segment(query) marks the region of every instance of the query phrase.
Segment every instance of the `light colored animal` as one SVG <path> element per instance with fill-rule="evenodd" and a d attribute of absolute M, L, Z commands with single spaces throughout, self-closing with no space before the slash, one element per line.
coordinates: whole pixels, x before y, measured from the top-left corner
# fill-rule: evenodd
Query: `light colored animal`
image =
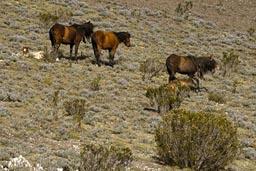
<path fill-rule="evenodd" d="M 170 89 L 175 91 L 177 87 L 181 86 L 184 87 L 189 87 L 187 88 L 194 90 L 192 89 L 197 89 L 197 86 L 195 82 L 191 79 L 181 79 L 175 78 L 175 79 L 171 81 L 171 82 L 167 84 L 167 88 L 168 87 L 172 88 Z"/>
<path fill-rule="evenodd" d="M 23 55 L 25 56 L 32 57 L 36 59 L 40 59 L 44 58 L 45 54 L 45 52 L 43 51 L 30 51 L 28 47 L 23 47 Z"/>

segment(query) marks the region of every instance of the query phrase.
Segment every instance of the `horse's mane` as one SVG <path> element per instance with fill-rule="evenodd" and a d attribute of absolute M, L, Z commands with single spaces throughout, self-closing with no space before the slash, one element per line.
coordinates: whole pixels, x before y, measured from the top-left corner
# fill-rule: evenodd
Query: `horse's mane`
<path fill-rule="evenodd" d="M 83 36 L 89 37 L 91 33 L 92 33 L 94 28 L 93 24 L 89 21 L 90 22 L 87 22 L 83 24 L 79 25 L 81 24 L 76 24 L 76 23 L 72 25 L 71 26 L 75 28 L 81 33 L 83 34 Z"/>
<path fill-rule="evenodd" d="M 124 42 L 126 39 L 128 34 L 128 38 L 130 38 L 130 34 L 127 32 L 113 32 L 117 37 L 119 41 L 120 42 Z"/>
<path fill-rule="evenodd" d="M 203 75 L 204 74 L 210 71 L 213 71 L 216 67 L 216 61 L 213 59 L 209 57 L 199 57 L 195 58 L 196 60 L 196 62 L 199 68 L 199 76 L 202 77 Z"/>

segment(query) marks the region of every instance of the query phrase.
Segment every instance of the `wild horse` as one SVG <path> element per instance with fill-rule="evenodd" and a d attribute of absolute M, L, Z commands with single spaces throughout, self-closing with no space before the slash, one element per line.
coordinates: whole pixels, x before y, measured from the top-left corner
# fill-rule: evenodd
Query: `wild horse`
<path fill-rule="evenodd" d="M 214 72 L 217 65 L 216 61 L 211 57 L 195 57 L 190 55 L 188 56 L 180 56 L 175 54 L 171 54 L 166 60 L 166 64 L 167 70 L 169 74 L 169 82 L 171 82 L 176 79 L 175 77 L 175 73 L 185 74 L 188 75 L 191 80 L 195 80 L 196 81 L 197 89 L 199 89 L 199 81 L 196 77 L 195 79 L 195 73 L 197 73 L 199 77 L 199 78 L 203 78 L 203 75 L 208 72 Z"/>
<path fill-rule="evenodd" d="M 78 24 L 74 24 L 70 26 L 66 26 L 61 24 L 55 23 L 57 24 L 53 25 L 49 31 L 49 34 L 52 45 L 54 48 L 55 52 L 57 52 L 60 46 L 60 44 L 69 44 L 70 46 L 70 56 L 72 59 L 72 52 L 74 44 L 75 46 L 75 59 L 77 62 L 77 54 L 79 45 L 82 39 L 85 44 L 85 37 L 89 40 L 91 36 L 93 33 L 93 28 L 94 28 L 93 24 L 89 21 L 90 22 L 84 22 L 86 23 L 80 25 Z"/>
<path fill-rule="evenodd" d="M 101 66 L 100 59 L 101 50 L 107 50 L 109 51 L 109 55 L 110 65 L 111 66 L 113 67 L 114 63 L 114 56 L 117 48 L 119 44 L 123 42 L 127 47 L 130 47 L 131 43 L 130 42 L 130 38 L 131 36 L 129 32 L 107 32 L 99 30 L 95 32 L 94 32 L 91 39 L 92 39 L 92 44 L 94 52 L 94 54 L 96 58 L 96 64 L 97 62 L 98 66 Z"/>

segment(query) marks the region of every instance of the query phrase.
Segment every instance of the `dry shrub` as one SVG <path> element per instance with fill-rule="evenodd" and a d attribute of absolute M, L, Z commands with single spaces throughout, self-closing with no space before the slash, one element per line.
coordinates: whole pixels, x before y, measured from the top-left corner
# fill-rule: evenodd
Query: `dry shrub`
<path fill-rule="evenodd" d="M 125 170 L 126 166 L 127 166 L 131 163 L 132 159 L 132 153 L 130 149 L 128 148 L 114 146 L 98 145 L 92 144 L 88 144 L 83 147 L 83 148 L 81 152 L 81 156 L 80 171 L 120 171 Z"/>
<path fill-rule="evenodd" d="M 163 64 L 158 61 L 157 61 L 154 59 L 147 59 L 147 60 L 143 62 L 140 66 L 140 70 L 143 74 L 142 80 L 143 78 L 143 80 L 147 79 L 151 80 L 153 76 L 157 76 L 159 73 L 165 69 Z"/>
<path fill-rule="evenodd" d="M 225 96 L 222 94 L 221 93 L 209 92 L 208 95 L 208 100 L 213 101 L 217 103 L 221 104 L 225 103 Z"/>
<path fill-rule="evenodd" d="M 100 90 L 100 83 L 101 77 L 97 76 L 99 77 L 94 78 L 91 82 L 90 85 L 90 89 L 94 91 L 96 91 Z"/>
<path fill-rule="evenodd" d="M 240 62 L 239 58 L 238 54 L 237 56 L 234 52 L 227 53 L 229 52 L 223 52 L 223 56 L 221 61 L 222 63 L 221 68 L 223 77 L 224 76 L 225 76 L 231 72 L 236 72 L 237 70 L 237 68 Z"/>
<path fill-rule="evenodd" d="M 166 112 L 176 107 L 179 107 L 181 103 L 186 96 L 188 96 L 189 88 L 185 86 L 183 86 L 179 84 L 175 84 L 173 88 L 169 86 L 165 85 L 160 86 L 156 88 L 147 88 L 146 95 L 146 97 L 150 99 L 150 102 L 152 106 L 156 106 L 159 113 Z"/>
<path fill-rule="evenodd" d="M 78 123 L 79 128 L 81 125 L 81 123 L 86 111 L 85 107 L 86 105 L 86 101 L 83 99 L 74 99 L 72 100 L 71 100 L 64 102 L 64 106 L 65 110 L 68 114 L 69 115 L 73 116 L 74 120 L 76 120 Z"/>
<path fill-rule="evenodd" d="M 175 10 L 176 14 L 177 17 L 181 17 L 185 19 L 188 19 L 189 15 L 190 12 L 193 6 L 193 2 L 190 0 L 186 0 L 183 2 L 179 3 Z"/>
<path fill-rule="evenodd" d="M 182 168 L 191 168 L 197 171 L 215 171 L 221 169 L 229 162 L 236 157 L 238 149 L 237 129 L 232 126 L 232 123 L 222 116 L 218 116 L 208 113 L 196 112 L 192 112 L 181 110 L 173 110 L 173 111 L 162 116 L 162 120 L 159 124 L 155 134 L 155 139 L 160 160 L 169 165 L 177 165 Z"/>
<path fill-rule="evenodd" d="M 65 21 L 70 20 L 73 15 L 73 13 L 64 9 L 60 8 L 61 9 L 56 10 L 53 12 L 43 12 L 39 13 L 39 16 L 38 16 L 41 22 L 41 24 L 47 28 L 51 25 L 61 20 Z"/>

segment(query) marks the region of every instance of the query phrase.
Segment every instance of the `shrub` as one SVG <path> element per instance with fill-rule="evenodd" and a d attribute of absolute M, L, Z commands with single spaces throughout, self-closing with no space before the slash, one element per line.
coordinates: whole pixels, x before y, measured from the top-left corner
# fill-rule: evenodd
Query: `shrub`
<path fill-rule="evenodd" d="M 223 104 L 224 102 L 225 104 L 225 100 L 224 95 L 219 93 L 209 92 L 208 96 L 208 100 L 213 101 L 217 103 Z"/>
<path fill-rule="evenodd" d="M 250 36 L 251 36 L 255 33 L 255 29 L 251 27 L 247 30 L 247 31 Z"/>
<path fill-rule="evenodd" d="M 143 78 L 143 80 L 147 79 L 151 80 L 153 76 L 157 76 L 159 73 L 165 69 L 163 64 L 162 64 L 158 61 L 157 61 L 154 59 L 147 59 L 147 60 L 143 62 L 140 66 L 140 70 L 143 74 L 142 80 Z"/>
<path fill-rule="evenodd" d="M 235 52 L 226 53 L 228 52 L 223 52 L 223 56 L 221 61 L 222 63 L 221 70 L 222 68 L 223 74 L 221 75 L 226 76 L 227 73 L 232 72 L 236 72 L 238 64 L 240 63 L 239 58 L 239 56 L 235 54 L 233 53 Z"/>
<path fill-rule="evenodd" d="M 57 57 L 62 55 L 60 51 L 59 50 L 56 54 L 54 51 L 55 50 L 50 50 L 46 47 L 44 47 L 44 56 L 43 60 L 47 62 L 51 62 L 51 63 L 56 61 Z"/>
<path fill-rule="evenodd" d="M 91 81 L 90 85 L 90 89 L 94 91 L 98 91 L 100 88 L 100 83 L 101 77 L 97 76 L 99 77 L 97 77 Z"/>
<path fill-rule="evenodd" d="M 146 97 L 150 99 L 150 102 L 152 106 L 156 106 L 159 113 L 165 112 L 171 110 L 172 108 L 179 107 L 185 96 L 189 95 L 188 94 L 189 89 L 185 86 L 182 86 L 176 83 L 175 88 L 176 89 L 172 89 L 171 87 L 164 85 L 160 86 L 156 88 L 148 88 L 146 92 Z"/>
<path fill-rule="evenodd" d="M 107 147 L 107 146 L 91 144 L 86 144 L 83 148 L 81 152 L 81 156 L 80 171 L 120 171 L 125 170 L 125 167 L 129 165 L 131 163 L 132 159 L 132 153 L 130 149 L 121 147 L 113 146 Z"/>
<path fill-rule="evenodd" d="M 81 126 L 81 122 L 86 111 L 85 112 L 85 107 L 86 101 L 83 99 L 76 99 L 68 101 L 67 101 L 64 103 L 64 107 L 65 109 L 68 114 L 69 115 L 73 116 L 75 121 L 76 120 L 79 123 L 78 126 Z"/>
<path fill-rule="evenodd" d="M 56 12 L 53 12 L 53 14 L 50 12 L 39 13 L 39 18 L 42 24 L 47 28 L 51 25 L 55 23 L 60 20 L 66 21 L 70 19 L 73 15 L 73 13 L 69 11 L 66 11 L 65 9 L 60 8 L 60 9 L 54 11 Z"/>
<path fill-rule="evenodd" d="M 163 116 L 156 130 L 155 139 L 157 145 L 157 149 L 160 159 L 165 163 L 169 165 L 177 165 L 182 168 L 188 167 L 198 171 L 215 171 L 221 169 L 229 162 L 236 157 L 238 149 L 238 144 L 237 131 L 227 119 L 222 116 L 216 116 L 210 113 L 194 112 L 190 112 L 182 110 L 175 110 L 164 115 Z"/>
<path fill-rule="evenodd" d="M 183 17 L 184 19 L 188 19 L 189 13 L 193 6 L 193 5 L 192 1 L 188 0 L 187 0 L 183 2 L 178 4 L 178 5 L 175 10 L 177 18 L 178 17 Z"/>

